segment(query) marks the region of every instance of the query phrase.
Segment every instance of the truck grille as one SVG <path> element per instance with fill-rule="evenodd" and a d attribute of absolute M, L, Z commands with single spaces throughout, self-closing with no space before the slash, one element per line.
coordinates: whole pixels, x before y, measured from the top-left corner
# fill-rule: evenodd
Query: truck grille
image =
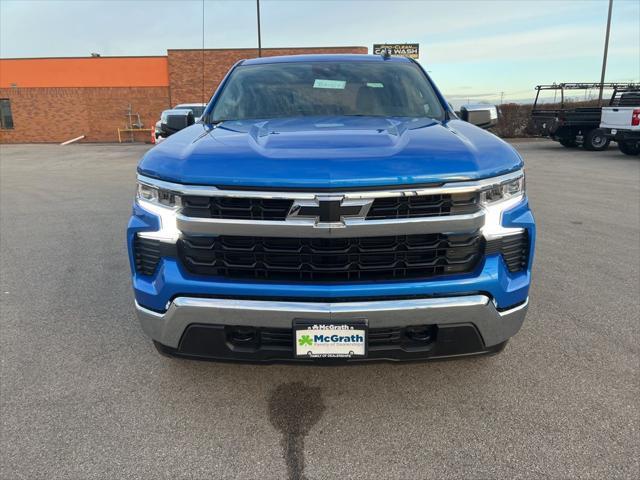
<path fill-rule="evenodd" d="M 182 212 L 186 217 L 207 218 L 232 219 L 255 220 L 285 220 L 293 202 L 292 200 L 249 198 L 219 197 L 189 196 L 182 197 L 183 208 Z"/>
<path fill-rule="evenodd" d="M 282 281 L 322 281 L 383 280 L 431 277 L 441 275 L 466 273 L 474 269 L 482 255 L 483 243 L 478 233 L 461 235 L 436 234 L 354 238 L 282 238 L 229 236 L 209 237 L 185 236 L 178 243 L 178 253 L 181 261 L 187 270 L 194 274 L 235 278 Z"/>
<path fill-rule="evenodd" d="M 477 194 L 474 192 L 470 193 L 414 196 L 406 197 L 379 198 L 374 201 L 366 219 L 394 219 L 464 214 L 473 213 L 478 211 Z"/>
<path fill-rule="evenodd" d="M 275 199 L 195 196 L 182 196 L 182 214 L 188 217 L 203 218 L 285 221 L 293 203 L 291 199 Z M 366 219 L 396 219 L 464 214 L 478 212 L 477 193 L 469 193 L 380 198 L 375 198 Z"/>

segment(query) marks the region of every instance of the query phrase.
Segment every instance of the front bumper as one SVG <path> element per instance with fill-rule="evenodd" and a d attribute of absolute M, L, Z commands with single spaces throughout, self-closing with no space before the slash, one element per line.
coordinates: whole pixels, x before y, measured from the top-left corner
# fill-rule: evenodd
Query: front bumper
<path fill-rule="evenodd" d="M 604 130 L 605 136 L 617 142 L 640 142 L 640 130 L 615 129 L 607 128 L 602 130 Z"/>
<path fill-rule="evenodd" d="M 166 312 L 160 313 L 145 308 L 136 303 L 137 314 L 144 331 L 169 353 L 180 355 L 217 359 L 261 361 L 294 361 L 292 336 L 290 345 L 280 343 L 275 346 L 261 341 L 261 332 L 275 332 L 283 338 L 291 331 L 294 320 L 307 319 L 322 322 L 358 320 L 366 319 L 372 335 L 379 339 L 381 333 L 388 332 L 389 341 L 369 345 L 368 359 L 404 360 L 451 357 L 487 353 L 497 349 L 520 329 L 526 313 L 528 301 L 506 311 L 499 311 L 487 295 L 466 295 L 454 297 L 388 300 L 359 302 L 334 302 L 330 303 L 181 297 L 176 298 Z M 405 326 L 434 326 L 434 334 L 422 342 L 405 342 L 402 338 Z M 242 329 L 255 337 L 249 342 L 234 342 L 233 330 Z"/>
<path fill-rule="evenodd" d="M 160 253 L 160 260 L 153 274 L 137 273 L 133 254 L 136 235 L 152 235 L 166 242 L 175 242 L 181 231 L 164 228 L 175 223 L 144 207 L 136 202 L 127 233 L 137 312 L 145 332 L 165 350 L 178 355 L 238 360 L 293 360 L 293 341 L 275 349 L 260 344 L 261 334 L 285 337 L 291 334 L 294 319 L 325 320 L 366 319 L 371 330 L 395 329 L 394 335 L 402 337 L 406 328 L 414 326 L 431 326 L 438 332 L 427 344 L 409 346 L 401 341 L 393 345 L 377 345 L 369 350 L 368 358 L 398 359 L 433 358 L 483 353 L 496 349 L 519 330 L 526 313 L 536 232 L 534 220 L 526 197 L 508 202 L 501 210 L 486 210 L 479 227 L 487 240 L 518 230 L 526 230 L 529 244 L 526 263 L 520 271 L 510 271 L 502 254 L 488 250 L 472 272 L 420 279 L 338 282 L 297 282 L 238 279 L 191 274 L 178 258 Z M 255 328 L 256 334 L 250 350 L 234 345 L 228 338 L 239 327 Z M 227 228 L 216 223 L 215 229 Z"/>

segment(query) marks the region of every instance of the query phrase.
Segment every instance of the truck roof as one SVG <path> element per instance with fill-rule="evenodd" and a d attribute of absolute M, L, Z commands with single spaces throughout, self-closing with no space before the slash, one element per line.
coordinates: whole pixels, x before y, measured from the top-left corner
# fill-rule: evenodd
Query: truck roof
<path fill-rule="evenodd" d="M 184 108 L 197 107 L 203 107 L 207 105 L 206 103 L 181 103 L 172 108 L 175 109 Z"/>
<path fill-rule="evenodd" d="M 407 63 L 411 61 L 408 58 L 396 56 L 392 56 L 385 59 L 380 55 L 358 54 L 307 54 L 305 55 L 296 55 L 278 56 L 262 57 L 243 60 L 241 64 L 246 65 L 281 63 L 314 62 L 333 62 L 337 61 L 356 62 L 400 62 Z"/>

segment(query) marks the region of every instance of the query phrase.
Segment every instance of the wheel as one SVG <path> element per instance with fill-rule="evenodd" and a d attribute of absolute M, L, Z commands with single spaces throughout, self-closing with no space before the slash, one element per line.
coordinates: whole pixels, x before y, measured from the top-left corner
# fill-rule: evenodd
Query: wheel
<path fill-rule="evenodd" d="M 585 134 L 584 138 L 583 145 L 586 150 L 593 151 L 600 151 L 604 150 L 609 147 L 610 140 L 606 137 L 601 129 L 592 129 Z"/>
<path fill-rule="evenodd" d="M 559 143 L 565 147 L 568 148 L 573 148 L 577 147 L 576 137 L 565 137 L 560 139 L 559 138 Z"/>
<path fill-rule="evenodd" d="M 618 142 L 618 147 L 621 152 L 627 155 L 640 155 L 640 142 Z"/>

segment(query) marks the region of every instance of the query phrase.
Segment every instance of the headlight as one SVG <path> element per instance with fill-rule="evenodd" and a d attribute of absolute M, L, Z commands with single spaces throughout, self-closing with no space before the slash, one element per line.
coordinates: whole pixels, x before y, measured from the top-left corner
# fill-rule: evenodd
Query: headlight
<path fill-rule="evenodd" d="M 137 198 L 143 200 L 156 204 L 171 207 L 177 207 L 181 206 L 181 197 L 170 191 L 162 189 L 142 183 L 138 183 L 137 192 Z"/>
<path fill-rule="evenodd" d="M 485 190 L 481 191 L 480 196 L 480 201 L 482 205 L 489 205 L 524 195 L 525 191 L 525 180 L 524 171 L 520 171 L 520 175 L 516 178 L 497 185 L 492 186 Z"/>

